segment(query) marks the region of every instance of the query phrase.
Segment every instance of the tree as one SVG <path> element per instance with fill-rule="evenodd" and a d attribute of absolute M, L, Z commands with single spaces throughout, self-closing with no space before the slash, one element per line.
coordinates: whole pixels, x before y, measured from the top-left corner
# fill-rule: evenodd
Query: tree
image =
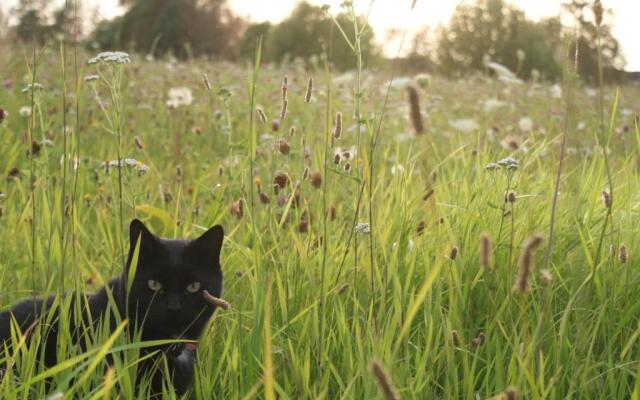
<path fill-rule="evenodd" d="M 447 27 L 440 30 L 437 48 L 437 53 L 440 70 L 447 75 L 456 75 L 476 70 L 483 70 L 486 57 L 506 66 L 523 78 L 528 78 L 534 68 L 550 79 L 556 78 L 559 73 L 559 68 L 554 58 L 561 42 L 559 38 L 562 30 L 559 19 L 555 18 L 545 20 L 538 23 L 527 20 L 523 12 L 515 7 L 507 4 L 504 0 L 479 0 L 474 4 L 463 3 L 457 7 Z"/>
<path fill-rule="evenodd" d="M 594 20 L 591 7 L 593 3 L 579 0 L 572 0 L 563 4 L 564 11 L 570 15 L 576 22 L 578 29 L 578 37 L 576 41 L 578 48 L 578 58 L 577 62 L 578 74 L 584 79 L 595 84 L 598 80 L 598 62 L 597 39 L 599 35 L 602 51 L 602 62 L 604 79 L 608 81 L 621 79 L 623 75 L 623 69 L 625 62 L 621 54 L 619 45 L 612 33 L 610 25 L 606 24 L 606 18 L 602 19 L 604 23 L 600 25 L 599 32 Z M 603 10 L 605 15 L 611 15 L 611 10 Z M 575 53 L 575 43 L 571 49 L 571 54 Z"/>
<path fill-rule="evenodd" d="M 154 55 L 162 55 L 169 52 L 178 57 L 184 58 L 193 55 L 216 55 L 232 59 L 235 54 L 234 49 L 243 26 L 243 21 L 234 15 L 228 7 L 225 0 L 123 0 L 122 4 L 129 7 L 127 11 L 122 17 L 100 24 L 95 31 L 94 40 L 101 48 L 112 49 L 116 47 L 129 48 Z"/>
<path fill-rule="evenodd" d="M 356 63 L 355 55 L 336 26 L 330 15 L 322 7 L 314 6 L 302 1 L 292 12 L 290 16 L 280 23 L 274 26 L 268 26 L 264 24 L 255 25 L 246 31 L 241 42 L 240 50 L 245 57 L 252 56 L 256 39 L 259 35 L 263 35 L 263 60 L 281 62 L 288 59 L 298 58 L 309 62 L 314 57 L 318 57 L 330 50 L 330 61 L 339 69 L 344 70 L 355 67 Z M 363 58 L 363 63 L 370 65 L 377 59 L 378 53 L 371 27 L 363 19 L 359 19 L 358 23 L 360 27 L 364 27 L 364 33 L 361 38 L 361 47 Z M 353 23 L 349 15 L 341 12 L 336 18 L 337 23 L 342 26 L 350 41 L 354 41 Z"/>
<path fill-rule="evenodd" d="M 14 32 L 18 40 L 24 42 L 34 42 L 42 46 L 46 41 L 48 37 L 49 31 L 43 11 L 45 4 L 39 0 L 21 0 L 14 11 L 15 15 L 17 16 L 18 22 L 14 29 Z"/>

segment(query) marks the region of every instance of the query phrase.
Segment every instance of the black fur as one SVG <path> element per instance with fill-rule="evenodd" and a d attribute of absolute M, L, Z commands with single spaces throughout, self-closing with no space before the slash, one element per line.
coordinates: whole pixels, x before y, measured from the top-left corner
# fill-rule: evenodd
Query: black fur
<path fill-rule="evenodd" d="M 79 294 L 71 299 L 70 315 L 76 310 L 82 310 L 82 318 L 72 315 L 68 316 L 72 336 L 78 345 L 83 348 L 86 325 L 96 328 L 106 315 L 112 315 L 107 322 L 112 330 L 119 319 L 129 319 L 131 331 L 138 330 L 143 340 L 183 339 L 197 341 L 215 310 L 215 306 L 208 304 L 202 296 L 202 289 L 220 298 L 223 280 L 220 263 L 220 253 L 224 236 L 222 226 L 215 226 L 195 240 L 174 240 L 158 238 L 147 229 L 142 222 L 136 219 L 130 224 L 130 248 L 125 270 L 121 277 L 111 280 L 106 287 L 94 294 Z M 58 311 L 50 309 L 54 300 L 53 296 L 46 299 L 30 299 L 20 302 L 10 310 L 0 314 L 0 355 L 3 350 L 3 343 L 10 343 L 12 317 L 17 322 L 22 332 L 28 331 L 39 323 L 46 324 L 44 347 L 44 362 L 47 367 L 57 364 Z M 175 390 L 180 394 L 186 391 L 192 382 L 196 354 L 195 347 L 190 345 L 173 345 L 160 348 L 145 349 L 142 354 L 158 350 L 165 356 Z M 137 267 L 130 291 L 126 291 L 128 274 L 139 237 L 140 243 Z M 158 371 L 165 370 L 162 366 L 152 376 L 152 390 L 157 393 L 161 390 L 162 376 Z M 163 358 L 152 359 L 139 369 L 140 376 L 149 371 L 154 364 L 162 365 Z M 118 307 L 115 313 L 107 313 L 110 294 Z M 201 286 L 193 293 L 188 291 L 187 286 L 197 281 Z M 150 279 L 160 283 L 162 289 L 154 291 L 150 286 Z M 81 300 L 82 307 L 75 307 L 73 302 Z M 75 321 L 85 321 L 80 326 L 76 326 Z"/>

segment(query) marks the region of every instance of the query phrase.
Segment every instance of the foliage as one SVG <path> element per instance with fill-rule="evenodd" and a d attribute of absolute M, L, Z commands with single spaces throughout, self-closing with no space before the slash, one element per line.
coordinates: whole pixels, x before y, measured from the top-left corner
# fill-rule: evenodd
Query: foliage
<path fill-rule="evenodd" d="M 123 16 L 110 21 L 100 23 L 96 29 L 93 42 L 106 51 L 115 48 L 131 48 L 138 52 L 155 56 L 160 56 L 169 53 L 181 58 L 203 55 L 216 56 L 230 58 L 234 56 L 234 47 L 238 40 L 244 23 L 230 11 L 226 4 L 226 0 L 213 0 L 205 2 L 194 0 L 130 0 L 123 3 L 129 7 Z"/>
<path fill-rule="evenodd" d="M 356 59 L 353 51 L 343 38 L 332 18 L 322 7 L 301 2 L 284 21 L 274 26 L 263 24 L 253 25 L 247 30 L 239 48 L 240 55 L 246 58 L 252 57 L 256 36 L 263 35 L 264 50 L 263 59 L 267 61 L 282 62 L 287 60 L 300 59 L 308 62 L 321 59 L 325 52 L 330 53 L 330 61 L 339 69 L 343 70 L 355 68 L 356 64 Z M 363 18 L 359 18 L 358 23 L 364 30 L 361 40 L 361 46 L 363 61 L 368 65 L 375 64 L 379 50 L 375 44 L 373 31 Z M 350 14 L 342 12 L 335 17 L 337 24 L 344 28 L 347 36 L 353 43 L 354 35 Z"/>
<path fill-rule="evenodd" d="M 462 3 L 457 6 L 447 26 L 440 30 L 437 48 L 437 53 L 440 71 L 449 76 L 457 76 L 475 70 L 484 70 L 486 57 L 506 66 L 523 78 L 529 78 L 532 70 L 535 69 L 549 79 L 556 79 L 560 71 L 554 58 L 559 48 L 561 26 L 558 18 L 547 19 L 540 22 L 533 22 L 526 19 L 524 12 L 502 0 L 479 0 L 473 3 Z M 524 59 L 518 61 L 518 51 L 524 52 Z"/>

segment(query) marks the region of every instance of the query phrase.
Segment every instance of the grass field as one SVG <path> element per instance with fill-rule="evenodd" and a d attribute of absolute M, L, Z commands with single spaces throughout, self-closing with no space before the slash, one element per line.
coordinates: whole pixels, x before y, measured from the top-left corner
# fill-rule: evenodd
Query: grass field
<path fill-rule="evenodd" d="M 227 234 L 222 256 L 226 299 L 233 307 L 217 311 L 201 343 L 193 396 L 199 399 L 390 399 L 394 390 L 401 399 L 482 399 L 516 392 L 524 399 L 640 399 L 640 298 L 639 227 L 640 88 L 633 86 L 590 88 L 569 76 L 564 83 L 504 83 L 485 74 L 453 81 L 435 77 L 403 77 L 369 69 L 344 74 L 295 64 L 256 67 L 219 62 L 152 60 L 133 55 L 130 65 L 86 64 L 91 55 L 68 53 L 65 69 L 55 47 L 42 52 L 5 54 L 0 106 L 10 113 L 1 124 L 0 241 L 0 310 L 21 298 L 76 289 L 94 291 L 122 270 L 129 219 L 138 216 L 164 237 L 195 237 L 218 222 Z M 16 373 L 0 382 L 1 399 L 92 398 L 145 398 L 134 390 L 137 344 L 127 345 L 122 331 L 98 333 L 91 351 L 82 355 L 62 339 L 60 353 L 66 361 L 48 371 L 39 366 L 35 346 L 25 346 L 15 357 Z M 416 87 L 425 134 L 415 135 L 406 85 Z M 122 355 L 114 369 L 102 362 L 107 351 Z M 566 142 L 554 213 L 554 190 L 565 136 Z M 287 113 L 282 119 L 282 79 L 287 76 Z M 134 159 L 118 173 L 118 167 L 103 164 L 121 158 Z M 310 102 L 305 101 L 309 77 L 314 77 Z M 21 92 L 32 81 L 45 88 Z M 339 138 L 332 138 L 338 118 L 342 127 Z M 49 392 L 43 380 L 54 377 Z"/>

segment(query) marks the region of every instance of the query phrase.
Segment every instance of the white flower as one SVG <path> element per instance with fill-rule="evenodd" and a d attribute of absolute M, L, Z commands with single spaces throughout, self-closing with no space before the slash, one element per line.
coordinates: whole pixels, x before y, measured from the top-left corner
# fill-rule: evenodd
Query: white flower
<path fill-rule="evenodd" d="M 512 157 L 507 157 L 497 162 L 497 164 L 509 170 L 514 170 L 518 168 L 519 164 L 518 160 Z"/>
<path fill-rule="evenodd" d="M 558 99 L 562 97 L 562 89 L 560 85 L 559 84 L 555 84 L 551 87 L 550 91 L 551 93 L 551 97 L 554 98 Z"/>
<path fill-rule="evenodd" d="M 20 116 L 25 117 L 30 117 L 32 113 L 32 110 L 30 106 L 24 106 L 20 108 L 19 111 Z"/>
<path fill-rule="evenodd" d="M 495 98 L 490 98 L 484 102 L 484 111 L 485 113 L 489 113 L 493 111 L 506 105 L 506 103 Z"/>
<path fill-rule="evenodd" d="M 490 61 L 485 64 L 487 68 L 492 69 L 496 74 L 499 80 L 506 83 L 519 84 L 524 83 L 518 78 L 517 78 L 513 72 L 503 65 L 495 62 Z"/>
<path fill-rule="evenodd" d="M 26 87 L 22 89 L 22 93 L 27 93 L 31 91 L 33 90 L 31 89 L 39 90 L 43 90 L 44 88 L 45 87 L 41 84 L 36 82 L 32 84 L 30 82 Z"/>
<path fill-rule="evenodd" d="M 579 130 L 584 130 L 586 127 L 586 123 L 583 121 L 581 121 L 577 123 L 576 129 Z"/>
<path fill-rule="evenodd" d="M 528 132 L 532 130 L 533 126 L 533 121 L 528 117 L 523 117 L 519 120 L 518 124 L 521 131 Z"/>
<path fill-rule="evenodd" d="M 117 52 L 102 52 L 88 61 L 88 64 L 96 64 L 100 63 L 111 64 L 129 64 L 131 61 L 128 53 L 116 51 Z"/>
<path fill-rule="evenodd" d="M 478 129 L 479 127 L 478 123 L 473 119 L 457 119 L 459 120 L 455 120 L 449 121 L 449 126 L 463 132 L 470 132 Z"/>
<path fill-rule="evenodd" d="M 394 164 L 391 168 L 391 174 L 395 176 L 396 174 L 398 175 L 402 175 L 405 169 L 403 165 L 399 164 L 395 165 Z"/>
<path fill-rule="evenodd" d="M 91 74 L 84 77 L 84 81 L 87 82 L 94 81 L 99 79 L 99 76 L 95 74 Z"/>
<path fill-rule="evenodd" d="M 520 62 L 524 61 L 526 55 L 524 51 L 522 49 L 518 49 L 516 53 L 517 57 L 517 58 Z"/>
<path fill-rule="evenodd" d="M 370 225 L 367 223 L 358 223 L 355 228 L 355 232 L 359 234 L 368 234 L 371 232 L 370 229 Z"/>
<path fill-rule="evenodd" d="M 168 96 L 169 98 L 166 103 L 169 108 L 176 108 L 182 106 L 189 106 L 193 101 L 193 97 L 191 89 L 184 87 L 176 87 L 169 90 Z"/>

